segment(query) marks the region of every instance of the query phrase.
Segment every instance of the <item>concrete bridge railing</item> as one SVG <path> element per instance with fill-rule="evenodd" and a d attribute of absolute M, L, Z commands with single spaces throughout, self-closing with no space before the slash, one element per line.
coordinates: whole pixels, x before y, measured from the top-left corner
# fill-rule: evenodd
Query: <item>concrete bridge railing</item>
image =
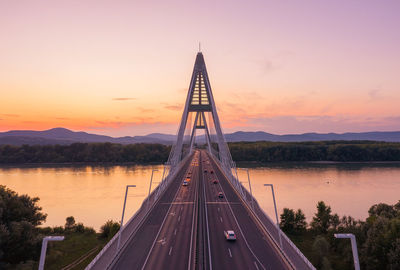
<path fill-rule="evenodd" d="M 172 179 L 174 179 L 176 175 L 180 170 L 190 156 L 187 156 L 177 167 L 173 169 L 168 172 L 165 171 L 164 177 L 158 186 L 151 192 L 149 196 L 145 198 L 141 206 L 131 218 L 127 222 L 102 249 L 85 269 L 85 270 L 98 269 L 106 269 L 116 259 L 118 255 L 117 248 L 117 244 L 120 233 L 121 235 L 120 251 L 123 248 L 130 238 L 136 231 L 142 223 L 153 208 L 158 199 L 162 197 L 163 192 L 167 189 Z"/>

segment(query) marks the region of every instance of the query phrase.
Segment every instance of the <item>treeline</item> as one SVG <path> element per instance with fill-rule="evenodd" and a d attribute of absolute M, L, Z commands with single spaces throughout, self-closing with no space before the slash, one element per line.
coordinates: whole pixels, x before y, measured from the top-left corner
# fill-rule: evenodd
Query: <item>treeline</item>
<path fill-rule="evenodd" d="M 74 143 L 70 145 L 24 145 L 20 146 L 0 145 L 0 163 L 56 163 L 79 162 L 111 162 L 115 163 L 124 162 L 135 162 L 139 163 L 156 162 L 162 162 L 167 161 L 170 149 L 170 146 L 159 144 L 134 144 L 126 145 L 107 143 Z"/>
<path fill-rule="evenodd" d="M 321 141 L 317 142 L 241 142 L 229 143 L 231 154 L 234 161 L 278 162 L 297 161 L 324 161 L 347 162 L 393 161 L 400 161 L 400 143 L 393 143 L 369 141 Z"/>
<path fill-rule="evenodd" d="M 400 201 L 394 205 L 390 205 L 382 203 L 371 206 L 368 212 L 369 216 L 365 221 L 357 220 L 349 216 L 344 216 L 340 218 L 337 214 L 332 213 L 331 207 L 320 201 L 317 205 L 317 210 L 309 225 L 307 224 L 305 216 L 300 209 L 296 211 L 292 209 L 284 208 L 281 218 L 280 225 L 281 228 L 310 260 L 317 269 L 326 270 L 336 269 L 341 270 L 354 269 L 351 245 L 349 240 L 335 238 L 334 233 L 351 233 L 355 235 L 357 244 L 361 269 L 372 270 L 385 270 L 400 269 Z"/>
<path fill-rule="evenodd" d="M 327 161 L 348 162 L 393 161 L 400 161 L 400 143 L 394 143 L 367 141 L 332 141 L 310 142 L 267 142 L 237 142 L 228 144 L 234 161 L 277 162 Z M 108 143 L 75 143 L 70 145 L 24 145 L 20 146 L 0 145 L 0 164 L 13 163 L 57 163 L 80 162 L 110 162 L 114 163 L 125 162 L 135 162 L 139 163 L 154 162 L 160 163 L 167 161 L 171 146 L 159 144 L 131 144 L 127 145 Z"/>

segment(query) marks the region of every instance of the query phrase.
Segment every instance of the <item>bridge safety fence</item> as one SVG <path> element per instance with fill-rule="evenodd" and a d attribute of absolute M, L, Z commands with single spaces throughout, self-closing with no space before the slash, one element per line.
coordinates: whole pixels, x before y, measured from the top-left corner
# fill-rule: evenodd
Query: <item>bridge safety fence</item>
<path fill-rule="evenodd" d="M 259 205 L 258 201 L 253 197 L 250 193 L 240 182 L 237 176 L 237 172 L 234 163 L 233 166 L 225 167 L 227 166 L 219 166 L 225 175 L 244 202 L 249 212 L 250 210 L 254 215 L 264 227 L 277 247 L 279 247 L 295 269 L 305 269 L 316 270 L 316 269 L 297 247 L 272 219 L 265 212 Z M 280 247 L 280 240 L 279 234 L 281 235 L 282 245 Z M 213 157 L 216 164 L 218 164 L 217 160 Z"/>
<path fill-rule="evenodd" d="M 163 177 L 159 185 L 151 192 L 149 196 L 145 198 L 141 206 L 131 218 L 127 222 L 124 226 L 122 226 L 119 232 L 115 234 L 111 240 L 107 243 L 91 262 L 90 264 L 86 266 L 85 270 L 98 269 L 107 269 L 110 264 L 111 264 L 118 254 L 117 246 L 118 238 L 121 233 L 121 240 L 119 250 L 120 251 L 140 226 L 147 216 L 150 213 L 158 199 L 161 198 L 163 193 L 167 188 L 176 175 L 180 171 L 180 167 L 182 167 L 191 156 L 187 156 L 179 165 L 171 170 L 166 169 L 163 173 Z"/>

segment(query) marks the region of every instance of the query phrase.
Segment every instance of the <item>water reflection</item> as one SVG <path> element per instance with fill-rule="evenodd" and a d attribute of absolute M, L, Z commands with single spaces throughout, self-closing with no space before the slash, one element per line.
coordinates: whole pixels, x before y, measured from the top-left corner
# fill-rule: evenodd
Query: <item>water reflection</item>
<path fill-rule="evenodd" d="M 64 225 L 66 216 L 74 216 L 77 221 L 97 229 L 108 219 L 120 220 L 125 186 L 132 183 L 137 187 L 130 189 L 127 202 L 127 214 L 132 215 L 138 208 L 147 195 L 152 169 L 159 169 L 154 175 L 154 183 L 159 182 L 164 168 L 160 165 L 127 165 L 109 166 L 87 165 L 65 165 L 63 166 L 44 166 L 4 167 L 0 168 L 0 184 L 5 185 L 21 194 L 27 194 L 33 197 L 38 196 L 44 212 L 48 214 L 46 226 Z M 279 213 L 285 207 L 303 209 L 309 221 L 315 211 L 317 201 L 323 200 L 332 207 L 333 212 L 343 215 L 350 215 L 356 218 L 365 218 L 369 207 L 373 204 L 383 202 L 394 204 L 400 199 L 400 166 L 396 164 L 330 164 L 290 163 L 292 164 L 274 164 L 262 167 L 248 166 L 254 195 L 266 212 L 274 216 L 271 191 L 262 185 L 266 183 L 274 184 Z M 248 188 L 246 171 L 238 170 L 239 178 Z"/>

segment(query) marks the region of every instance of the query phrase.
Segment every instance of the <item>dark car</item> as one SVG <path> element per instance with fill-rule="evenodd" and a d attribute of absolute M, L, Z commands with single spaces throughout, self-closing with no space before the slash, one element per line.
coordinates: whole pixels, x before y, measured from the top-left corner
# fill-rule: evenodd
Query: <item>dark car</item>
<path fill-rule="evenodd" d="M 219 198 L 224 198 L 224 196 L 222 192 L 219 192 L 218 195 Z"/>
<path fill-rule="evenodd" d="M 214 184 L 218 184 L 218 180 L 213 180 L 213 182 Z"/>

